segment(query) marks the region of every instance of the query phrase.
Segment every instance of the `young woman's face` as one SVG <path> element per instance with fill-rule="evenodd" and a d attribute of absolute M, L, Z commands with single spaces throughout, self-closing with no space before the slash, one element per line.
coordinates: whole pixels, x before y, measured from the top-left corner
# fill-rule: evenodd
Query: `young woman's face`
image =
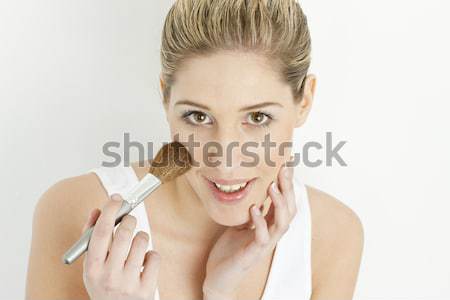
<path fill-rule="evenodd" d="M 289 85 L 281 81 L 278 73 L 269 66 L 263 57 L 253 53 L 227 52 L 223 51 L 210 56 L 188 59 L 176 73 L 176 83 L 172 86 L 170 100 L 165 108 L 172 136 L 181 142 L 188 142 L 191 135 L 191 150 L 192 159 L 198 164 L 185 174 L 185 178 L 202 203 L 208 213 L 217 223 L 228 226 L 235 226 L 249 221 L 249 209 L 252 204 L 261 205 L 267 198 L 267 190 L 271 182 L 276 179 L 280 167 L 291 156 L 291 147 L 288 143 L 292 141 L 293 129 L 300 125 L 302 107 L 295 103 Z M 240 182 L 247 185 L 236 192 L 232 192 Z M 222 185 L 222 191 L 214 182 Z"/>

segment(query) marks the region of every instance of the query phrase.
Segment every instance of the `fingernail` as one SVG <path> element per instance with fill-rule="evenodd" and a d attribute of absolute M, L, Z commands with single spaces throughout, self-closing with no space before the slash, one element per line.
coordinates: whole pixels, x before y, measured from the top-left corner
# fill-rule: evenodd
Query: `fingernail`
<path fill-rule="evenodd" d="M 122 200 L 120 195 L 118 194 L 113 194 L 111 197 L 112 200 L 117 201 L 121 201 Z"/>
<path fill-rule="evenodd" d="M 280 194 L 280 191 L 276 183 L 277 182 L 272 182 L 272 188 L 275 193 Z"/>
<path fill-rule="evenodd" d="M 262 214 L 261 213 L 260 209 L 257 208 L 256 205 L 253 205 L 252 209 L 256 216 L 257 214 L 258 216 Z"/>

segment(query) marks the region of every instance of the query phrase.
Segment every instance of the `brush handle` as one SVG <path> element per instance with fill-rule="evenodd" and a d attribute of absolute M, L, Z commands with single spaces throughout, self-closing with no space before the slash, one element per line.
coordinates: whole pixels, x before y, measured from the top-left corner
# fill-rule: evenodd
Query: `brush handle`
<path fill-rule="evenodd" d="M 63 255 L 62 259 L 65 264 L 70 264 L 73 262 L 85 252 L 87 251 L 89 243 L 94 227 L 94 225 L 87 229 L 76 243 L 74 243 L 72 247 L 68 249 L 64 255 Z M 130 212 L 133 208 L 133 204 L 126 201 L 122 201 L 122 205 L 118 212 L 116 216 L 115 225 L 121 222 L 122 218 Z"/>
<path fill-rule="evenodd" d="M 138 205 L 151 193 L 158 187 L 162 184 L 161 180 L 156 176 L 148 172 L 123 198 L 123 203 L 116 216 L 115 225 L 121 222 L 122 218 L 134 209 Z M 89 243 L 95 224 L 86 230 L 82 235 L 80 239 L 62 256 L 62 261 L 66 264 L 70 264 L 83 254 L 88 248 Z"/>

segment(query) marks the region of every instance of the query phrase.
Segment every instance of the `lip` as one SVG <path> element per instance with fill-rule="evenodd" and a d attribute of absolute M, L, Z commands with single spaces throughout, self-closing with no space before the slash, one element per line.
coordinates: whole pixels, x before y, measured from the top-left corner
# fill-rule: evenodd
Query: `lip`
<path fill-rule="evenodd" d="M 229 205 L 235 204 L 246 197 L 246 196 L 250 191 L 257 177 L 253 178 L 249 180 L 242 179 L 230 180 L 214 179 L 214 182 L 211 180 L 204 176 L 203 177 L 205 180 L 208 187 L 209 187 L 215 198 L 217 200 L 221 203 Z M 223 192 L 216 188 L 215 183 L 229 185 L 238 184 L 248 182 L 245 188 L 236 192 L 228 193 Z"/>

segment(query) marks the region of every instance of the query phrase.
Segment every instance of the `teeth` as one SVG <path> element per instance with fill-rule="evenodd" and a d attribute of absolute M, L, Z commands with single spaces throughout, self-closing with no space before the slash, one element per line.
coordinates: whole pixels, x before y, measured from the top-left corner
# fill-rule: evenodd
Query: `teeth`
<path fill-rule="evenodd" d="M 214 182 L 215 186 L 220 190 L 224 192 L 229 193 L 237 191 L 243 188 L 247 185 L 247 182 L 241 184 L 231 185 L 221 185 Z"/>

